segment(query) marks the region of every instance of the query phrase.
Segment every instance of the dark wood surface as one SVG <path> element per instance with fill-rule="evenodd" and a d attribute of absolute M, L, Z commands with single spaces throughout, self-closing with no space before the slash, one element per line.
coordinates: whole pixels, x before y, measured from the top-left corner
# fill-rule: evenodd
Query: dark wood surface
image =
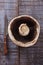
<path fill-rule="evenodd" d="M 0 0 L 0 65 L 43 65 L 43 0 Z M 9 36 L 7 42 L 8 50 L 8 54 L 6 55 L 4 55 L 4 21 L 5 13 L 8 19 L 8 24 L 12 18 L 17 16 L 20 15 L 24 15 L 25 14 L 30 15 L 37 19 L 39 21 L 41 29 L 40 31 L 40 35 L 38 40 L 36 44 L 28 48 L 23 48 L 19 47 L 12 43 L 14 42 L 11 42 L 11 39 L 10 41 Z M 19 6 L 19 7 L 18 8 L 18 6 Z"/>

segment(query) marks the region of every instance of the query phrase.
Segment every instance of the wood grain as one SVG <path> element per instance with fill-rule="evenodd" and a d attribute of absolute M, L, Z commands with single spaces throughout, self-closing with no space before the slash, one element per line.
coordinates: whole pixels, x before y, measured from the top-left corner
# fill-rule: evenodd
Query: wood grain
<path fill-rule="evenodd" d="M 43 65 L 43 0 L 19 0 L 19 15 L 27 14 L 32 16 L 35 17 L 39 22 L 40 23 L 41 31 L 40 31 L 40 35 L 39 38 L 37 42 L 34 46 L 28 48 L 20 48 L 20 65 Z M 2 41 L 0 41 L 0 51 L 1 51 L 1 54 L 0 54 L 0 65 L 19 65 L 19 62 L 18 59 L 19 59 L 19 57 L 18 57 L 19 55 L 18 54 L 19 54 L 19 52 L 18 52 L 18 47 L 16 45 L 12 43 L 10 39 L 8 40 L 9 42 L 8 42 L 8 48 L 9 50 L 8 51 L 9 51 L 9 54 L 6 56 L 3 54 L 3 46 L 4 44 L 3 43 L 4 36 L 2 35 L 4 30 L 4 15 L 5 15 L 5 10 L 6 10 L 6 13 L 8 18 L 8 22 L 14 17 L 18 15 L 17 12 L 18 10 L 17 8 L 18 8 L 18 4 L 15 4 L 18 3 L 18 0 L 0 0 L 0 24 L 1 24 L 1 32 L 0 32 L 0 37 L 2 39 Z M 15 3 L 15 2 L 17 2 Z M 2 23 L 3 23 L 3 24 Z M 2 42 L 2 43 L 1 42 Z"/>

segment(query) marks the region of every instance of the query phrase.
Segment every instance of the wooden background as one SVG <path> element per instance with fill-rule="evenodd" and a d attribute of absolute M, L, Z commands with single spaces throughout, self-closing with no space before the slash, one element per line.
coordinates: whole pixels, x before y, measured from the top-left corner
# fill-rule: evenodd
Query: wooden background
<path fill-rule="evenodd" d="M 0 65 L 43 65 L 43 0 L 0 0 Z M 41 29 L 40 31 L 40 35 L 38 40 L 36 44 L 31 47 L 27 48 L 23 48 L 19 47 L 14 44 L 13 45 L 13 41 L 12 43 L 11 41 L 8 37 L 8 42 L 7 43 L 8 47 L 8 51 L 9 51 L 8 55 L 5 56 L 4 53 L 4 49 L 3 51 L 4 47 L 4 18 L 6 14 L 8 20 L 8 24 L 12 18 L 19 15 L 24 15 L 25 14 L 30 15 L 37 19 L 39 21 Z"/>

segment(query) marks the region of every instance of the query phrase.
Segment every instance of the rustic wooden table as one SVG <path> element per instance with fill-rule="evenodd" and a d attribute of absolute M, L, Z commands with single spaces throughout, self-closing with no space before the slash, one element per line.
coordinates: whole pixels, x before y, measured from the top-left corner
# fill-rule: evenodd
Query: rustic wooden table
<path fill-rule="evenodd" d="M 0 0 L 0 65 L 43 65 L 43 0 Z M 41 29 L 40 31 L 40 35 L 38 40 L 36 44 L 31 47 L 27 48 L 23 48 L 19 47 L 14 44 L 13 45 L 13 41 L 12 43 L 11 41 L 8 37 L 7 47 L 8 45 L 8 54 L 6 55 L 4 55 L 4 18 L 6 14 L 8 20 L 8 24 L 12 18 L 19 15 L 24 15 L 25 14 L 30 15 L 37 19 L 39 21 Z"/>

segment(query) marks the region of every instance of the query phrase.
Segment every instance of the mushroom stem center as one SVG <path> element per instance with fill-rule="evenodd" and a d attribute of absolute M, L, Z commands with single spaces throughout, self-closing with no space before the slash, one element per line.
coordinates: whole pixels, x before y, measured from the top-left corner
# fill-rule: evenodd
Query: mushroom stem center
<path fill-rule="evenodd" d="M 29 34 L 30 30 L 26 23 L 22 23 L 19 27 L 19 34 L 23 36 L 27 36 Z"/>

